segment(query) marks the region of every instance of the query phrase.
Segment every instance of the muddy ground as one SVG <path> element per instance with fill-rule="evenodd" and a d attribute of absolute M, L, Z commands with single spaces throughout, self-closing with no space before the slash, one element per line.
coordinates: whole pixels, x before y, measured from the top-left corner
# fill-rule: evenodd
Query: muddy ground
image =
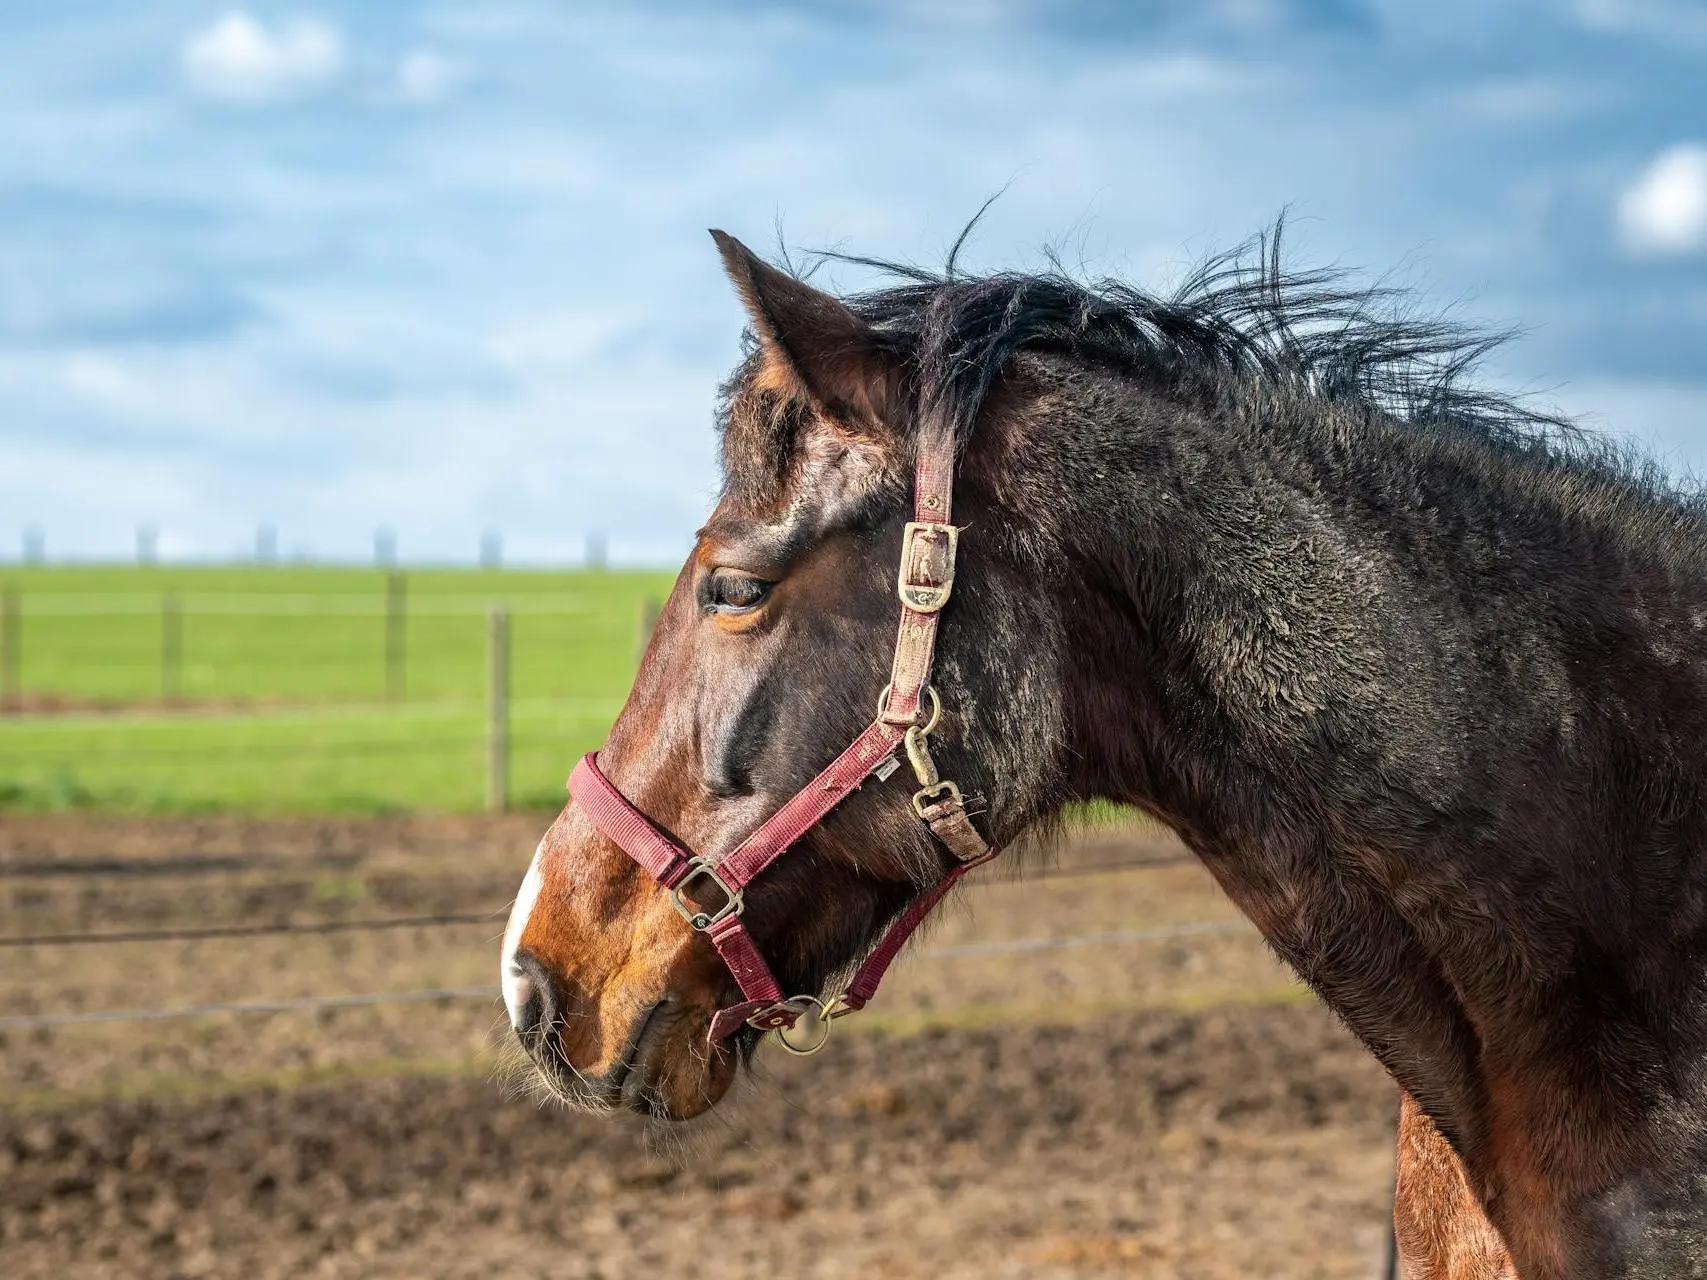
<path fill-rule="evenodd" d="M 1394 1090 L 1365 1056 L 1280 970 L 1202 872 L 1151 831 L 1101 829 L 1060 853 L 1057 871 L 989 876 L 901 967 L 872 1010 L 810 1061 L 765 1051 L 742 1094 L 684 1133 L 543 1109 L 497 1082 L 501 1015 L 494 999 L 0 1030 L 0 1277 L 335 1277 L 924 1276 L 1377 1277 L 1390 1187 Z M 0 937 L 374 918 L 464 912 L 481 922 L 383 931 L 99 945 L 0 947 L 0 1017 L 491 984 L 503 911 L 544 819 L 340 822 L 4 820 L 0 828 Z M 1051 947 L 1014 954 L 1001 947 L 1048 940 Z"/>

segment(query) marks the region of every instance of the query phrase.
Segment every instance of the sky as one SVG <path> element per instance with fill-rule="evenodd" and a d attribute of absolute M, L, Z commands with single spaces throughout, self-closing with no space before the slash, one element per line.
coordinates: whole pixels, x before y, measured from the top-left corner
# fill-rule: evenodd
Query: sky
<path fill-rule="evenodd" d="M 705 231 L 722 226 L 762 252 L 829 248 L 934 265 L 986 197 L 1003 190 L 962 258 L 967 269 L 1038 266 L 1049 245 L 1086 270 L 1158 288 L 1289 211 L 1292 258 L 1414 288 L 1419 306 L 1522 332 L 1486 375 L 1644 444 L 1676 471 L 1707 470 L 1707 5 L 1696 0 L 1083 0 L 901 0 L 221 4 L 167 0 L 6 0 L 0 21 L 0 558 L 15 558 L 32 526 L 53 558 L 127 558 L 141 524 L 155 527 L 162 558 L 239 558 L 269 525 L 282 555 L 362 562 L 386 527 L 407 562 L 471 562 L 494 530 L 509 562 L 576 564 L 596 537 L 617 563 L 677 562 L 716 493 L 714 390 L 736 360 L 742 319 Z M 844 267 L 815 277 L 839 288 L 873 283 Z"/>

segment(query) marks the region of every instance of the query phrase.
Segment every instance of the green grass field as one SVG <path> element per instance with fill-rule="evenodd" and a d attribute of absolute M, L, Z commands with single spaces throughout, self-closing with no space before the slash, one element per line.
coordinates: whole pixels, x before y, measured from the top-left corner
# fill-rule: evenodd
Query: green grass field
<path fill-rule="evenodd" d="M 16 594 L 16 676 L 22 712 L 0 716 L 0 808 L 172 812 L 220 809 L 267 811 L 477 810 L 484 802 L 488 609 L 503 604 L 511 615 L 511 792 L 517 805 L 556 806 L 572 759 L 601 741 L 631 682 L 644 603 L 667 594 L 672 576 L 664 573 L 411 570 L 405 576 L 401 698 L 390 696 L 387 657 L 387 575 L 375 569 L 279 568 L 0 567 L 0 590 Z M 180 660 L 162 669 L 175 646 Z"/>

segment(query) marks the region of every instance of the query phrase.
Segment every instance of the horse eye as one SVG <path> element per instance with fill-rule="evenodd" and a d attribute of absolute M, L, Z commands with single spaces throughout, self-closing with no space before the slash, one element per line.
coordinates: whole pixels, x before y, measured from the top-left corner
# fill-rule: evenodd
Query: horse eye
<path fill-rule="evenodd" d="M 708 605 L 721 613 L 743 613 L 753 609 L 763 602 L 772 586 L 770 582 L 734 570 L 720 569 L 712 573 L 708 586 Z"/>

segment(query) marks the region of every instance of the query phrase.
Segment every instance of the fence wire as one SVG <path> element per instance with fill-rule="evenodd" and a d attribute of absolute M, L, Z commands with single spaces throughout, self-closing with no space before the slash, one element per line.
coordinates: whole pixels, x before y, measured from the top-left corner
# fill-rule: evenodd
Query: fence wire
<path fill-rule="evenodd" d="M 215 1015 L 288 1012 L 467 999 L 497 999 L 500 993 L 496 986 L 438 988 L 156 1008 L 0 1017 L 0 1031 L 21 1031 L 85 1024 L 156 1021 Z M 1247 922 L 1241 921 L 1206 921 L 1060 937 L 963 944 L 929 949 L 918 953 L 919 961 L 1029 954 L 1118 944 L 1235 933 L 1255 933 Z"/>
<path fill-rule="evenodd" d="M 296 934 L 305 935 L 368 932 L 410 928 L 427 928 L 501 922 L 501 912 L 483 912 L 298 923 L 284 922 L 250 925 L 200 926 L 194 928 L 115 931 L 110 932 L 46 934 L 0 937 L 0 948 L 179 942 Z"/>
<path fill-rule="evenodd" d="M 306 922 L 280 921 L 260 923 L 107 931 L 86 931 L 0 936 L 0 948 L 181 942 L 295 934 L 354 933 L 395 929 L 445 927 L 500 921 L 508 907 L 496 907 L 489 911 Z M 1179 854 L 1052 869 L 1032 876 L 971 881 L 968 888 L 984 888 L 1194 864 L 1194 855 Z M 237 867 L 222 864 L 179 868 L 174 874 L 254 871 L 254 866 Z M 312 889 L 314 880 L 262 881 L 260 887 L 275 889 Z M 0 866 L 0 879 L 9 874 L 51 876 L 56 873 L 50 864 L 36 864 L 29 871 L 11 872 Z M 425 877 L 388 878 L 387 883 L 397 887 L 432 881 Z M 359 867 L 343 862 L 336 869 L 354 877 L 359 876 Z M 68 874 L 83 876 L 91 873 L 79 869 Z"/>

